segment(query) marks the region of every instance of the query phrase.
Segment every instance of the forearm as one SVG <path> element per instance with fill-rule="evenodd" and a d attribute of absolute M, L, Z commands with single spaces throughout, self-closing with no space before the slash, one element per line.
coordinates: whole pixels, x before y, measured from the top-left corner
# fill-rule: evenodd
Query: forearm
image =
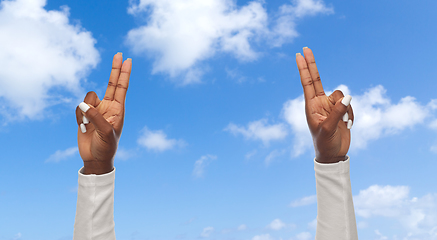
<path fill-rule="evenodd" d="M 83 175 L 83 168 L 79 172 L 79 179 L 77 204 L 73 240 L 115 240 L 114 222 L 113 218 L 114 200 L 115 167 L 112 172 L 101 175 Z"/>
<path fill-rule="evenodd" d="M 334 239 L 339 240 L 358 240 L 355 216 L 351 188 L 349 169 L 349 157 L 347 160 L 336 163 L 328 164 L 322 164 L 314 161 L 315 167 L 318 211 L 317 221 L 316 240 L 330 240 Z"/>

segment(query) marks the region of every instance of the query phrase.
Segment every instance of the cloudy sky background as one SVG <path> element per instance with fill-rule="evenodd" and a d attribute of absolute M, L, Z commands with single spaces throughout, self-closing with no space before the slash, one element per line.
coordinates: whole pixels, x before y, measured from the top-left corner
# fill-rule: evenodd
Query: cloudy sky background
<path fill-rule="evenodd" d="M 130 1 L 2 0 L 0 5 L 0 143 L 2 147 L 0 175 L 0 240 L 72 240 L 77 191 L 77 172 L 83 164 L 77 150 L 75 108 L 89 90 L 103 97 L 109 76 L 113 54 L 120 52 L 134 60 L 131 81 L 127 97 L 125 126 L 116 159 L 115 216 L 117 239 L 205 239 L 302 240 L 314 239 L 317 212 L 312 143 L 304 116 L 302 91 L 294 55 L 306 46 L 313 49 L 326 92 L 338 89 L 351 95 L 356 120 L 352 129 L 351 176 L 359 238 L 366 239 L 437 239 L 437 114 L 436 75 L 437 33 L 435 29 L 437 1 L 428 0 L 418 2 L 399 0 L 350 2 L 321 0 L 238 1 L 230 0 L 142 0 Z"/>

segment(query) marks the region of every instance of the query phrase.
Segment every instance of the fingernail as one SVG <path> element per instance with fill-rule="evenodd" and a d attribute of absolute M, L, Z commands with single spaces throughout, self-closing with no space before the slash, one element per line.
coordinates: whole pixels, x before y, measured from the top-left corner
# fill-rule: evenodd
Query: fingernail
<path fill-rule="evenodd" d="M 122 55 L 122 52 L 119 52 L 116 54 L 121 55 Z"/>
<path fill-rule="evenodd" d="M 348 122 L 349 118 L 347 111 L 343 116 L 343 120 L 344 122 Z"/>
<path fill-rule="evenodd" d="M 352 97 L 349 95 L 348 95 L 344 97 L 341 102 L 344 106 L 348 107 L 351 101 Z"/>
<path fill-rule="evenodd" d="M 79 108 L 84 112 L 86 113 L 89 109 L 90 107 L 85 103 L 83 102 L 79 104 Z"/>
<path fill-rule="evenodd" d="M 296 57 L 301 56 L 301 53 L 296 53 Z"/>
<path fill-rule="evenodd" d="M 86 126 L 82 123 L 81 122 L 80 127 L 82 133 L 86 133 Z"/>
<path fill-rule="evenodd" d="M 348 120 L 347 125 L 347 129 L 351 129 L 353 122 L 352 120 Z"/>
<path fill-rule="evenodd" d="M 303 47 L 303 50 L 307 49 L 309 47 Z"/>
<path fill-rule="evenodd" d="M 128 58 L 125 60 L 129 60 L 132 61 L 132 58 Z"/>
<path fill-rule="evenodd" d="M 89 121 L 84 115 L 83 118 L 83 124 L 85 124 L 85 125 L 89 123 Z"/>

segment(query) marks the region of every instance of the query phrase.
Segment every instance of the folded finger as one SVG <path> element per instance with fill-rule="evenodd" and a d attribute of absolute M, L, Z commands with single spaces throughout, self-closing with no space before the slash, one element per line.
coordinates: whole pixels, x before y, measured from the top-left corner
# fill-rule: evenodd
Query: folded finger
<path fill-rule="evenodd" d="M 354 121 L 354 115 L 353 110 L 351 105 L 350 104 L 348 111 L 349 118 L 347 126 L 348 130 L 349 128 L 350 130 L 353 125 Z"/>
<path fill-rule="evenodd" d="M 344 96 L 343 92 L 339 90 L 335 90 L 328 98 L 330 102 L 334 105 L 335 105 L 338 100 L 343 98 Z"/>
<path fill-rule="evenodd" d="M 96 107 L 100 104 L 100 100 L 95 92 L 91 91 L 92 92 L 88 92 L 84 100 L 84 103 L 91 105 L 91 106 Z M 89 123 L 89 119 L 87 117 L 83 116 L 82 119 L 83 124 L 85 124 L 85 125 Z M 83 128 L 83 126 L 80 127 Z"/>
<path fill-rule="evenodd" d="M 332 133 L 336 131 L 338 126 L 339 121 L 341 121 L 343 116 L 347 111 L 347 106 L 344 105 L 341 101 L 342 100 L 338 100 L 334 106 L 332 110 L 326 119 L 325 119 L 321 125 L 321 130 L 324 135 L 328 136 L 332 135 Z"/>
<path fill-rule="evenodd" d="M 83 103 L 82 102 L 79 106 L 80 109 L 88 120 L 92 123 L 94 127 L 100 134 L 105 136 L 111 133 L 113 133 L 113 129 L 112 126 L 95 108 L 91 106 L 91 107 Z"/>
<path fill-rule="evenodd" d="M 76 117 L 77 123 L 80 127 L 80 125 L 83 121 L 83 118 L 81 117 L 83 117 L 81 109 L 80 110 L 79 105 L 76 109 Z"/>
<path fill-rule="evenodd" d="M 341 99 L 344 98 L 344 95 L 341 90 L 337 90 L 333 92 L 328 98 L 331 103 L 331 104 L 335 105 L 336 102 Z M 349 115 L 347 111 L 343 116 L 342 119 L 345 123 L 347 123 L 349 119 Z"/>
<path fill-rule="evenodd" d="M 84 102 L 95 107 L 96 107 L 100 104 L 100 100 L 97 95 L 94 91 L 91 91 L 87 93 L 84 99 Z"/>

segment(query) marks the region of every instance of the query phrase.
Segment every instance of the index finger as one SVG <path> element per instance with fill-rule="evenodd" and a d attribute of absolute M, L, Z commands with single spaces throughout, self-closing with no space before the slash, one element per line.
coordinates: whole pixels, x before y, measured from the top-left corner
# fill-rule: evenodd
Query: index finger
<path fill-rule="evenodd" d="M 320 77 L 315 61 L 314 55 L 312 51 L 312 50 L 307 47 L 305 47 L 304 46 L 303 51 L 309 70 L 310 74 L 312 77 L 312 79 L 314 86 L 315 91 L 317 96 L 321 96 L 325 95 Z"/>
<path fill-rule="evenodd" d="M 122 104 L 124 104 L 125 99 L 127 91 L 129 84 L 130 75 L 132 66 L 132 59 L 128 58 L 123 64 L 121 68 L 121 72 L 118 81 L 116 88 L 114 99 L 116 101 Z"/>
<path fill-rule="evenodd" d="M 316 97 L 315 92 L 313 81 L 310 74 L 307 63 L 303 56 L 299 53 L 296 53 L 296 60 L 300 75 L 301 81 L 301 82 L 303 89 L 306 102 L 307 101 L 312 99 Z"/>
<path fill-rule="evenodd" d="M 116 54 L 115 54 L 113 58 L 112 68 L 109 80 L 108 85 L 104 98 L 104 100 L 108 100 L 111 101 L 114 99 L 114 95 L 120 74 L 120 73 L 122 66 L 122 53 L 120 52 Z"/>

